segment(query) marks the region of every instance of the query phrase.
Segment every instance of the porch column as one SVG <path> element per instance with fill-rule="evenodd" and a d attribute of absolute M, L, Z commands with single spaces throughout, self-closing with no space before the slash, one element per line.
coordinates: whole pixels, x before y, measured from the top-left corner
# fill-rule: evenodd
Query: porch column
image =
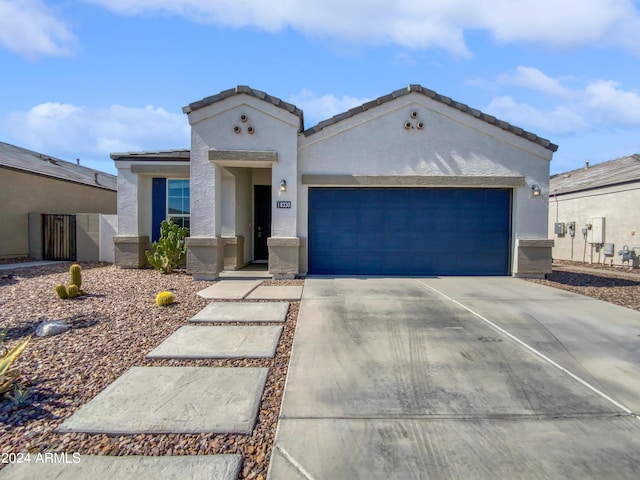
<path fill-rule="evenodd" d="M 554 244 L 554 239 L 517 239 L 517 251 L 515 276 L 533 278 L 543 278 L 548 274 L 552 274 L 552 248 Z"/>
<path fill-rule="evenodd" d="M 148 263 L 144 252 L 151 247 L 148 235 L 140 235 L 140 210 L 144 195 L 139 191 L 144 188 L 137 173 L 132 172 L 130 164 L 118 166 L 117 188 L 118 187 L 117 205 L 118 219 L 118 235 L 113 237 L 115 253 L 114 259 L 116 265 L 122 268 L 143 268 Z"/>
<path fill-rule="evenodd" d="M 187 268 L 189 272 L 195 280 L 214 280 L 218 278 L 220 273 L 224 268 L 224 249 L 226 241 L 220 237 L 189 237 L 186 239 L 187 251 Z"/>
<path fill-rule="evenodd" d="M 287 238 L 281 237 L 270 237 L 267 241 L 269 252 L 269 271 L 275 279 L 293 279 L 299 272 L 299 262 L 301 239 L 296 237 Z"/>
<path fill-rule="evenodd" d="M 186 238 L 187 254 L 187 270 L 195 280 L 216 280 L 224 267 L 224 249 L 225 241 L 222 237 L 221 222 L 222 213 L 221 204 L 223 200 L 222 187 L 222 173 L 219 167 L 208 160 L 206 148 L 195 148 L 196 141 L 192 138 L 190 182 L 191 194 L 191 202 L 190 237 Z M 193 131 L 191 136 L 198 137 Z"/>

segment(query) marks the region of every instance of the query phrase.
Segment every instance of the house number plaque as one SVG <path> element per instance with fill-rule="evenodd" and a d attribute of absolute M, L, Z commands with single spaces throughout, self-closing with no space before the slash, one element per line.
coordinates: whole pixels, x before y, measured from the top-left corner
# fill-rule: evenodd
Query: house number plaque
<path fill-rule="evenodd" d="M 277 201 L 276 204 L 277 204 L 277 208 L 285 208 L 290 209 L 291 207 L 291 201 Z"/>

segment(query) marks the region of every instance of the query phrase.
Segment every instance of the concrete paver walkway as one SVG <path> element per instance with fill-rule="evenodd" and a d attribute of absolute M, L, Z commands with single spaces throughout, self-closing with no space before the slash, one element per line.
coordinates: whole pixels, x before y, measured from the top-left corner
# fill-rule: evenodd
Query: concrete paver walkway
<path fill-rule="evenodd" d="M 244 299 L 248 294 L 262 283 L 263 279 L 243 279 L 241 280 L 227 280 L 219 281 L 199 292 L 198 295 L 204 298 L 211 299 Z"/>
<path fill-rule="evenodd" d="M 0 271 L 14 270 L 14 269 L 34 267 L 37 266 L 44 266 L 57 264 L 62 263 L 71 263 L 66 261 L 34 261 L 30 262 L 22 262 L 3 264 L 0 265 Z"/>
<path fill-rule="evenodd" d="M 270 358 L 274 356 L 283 327 L 279 326 L 184 326 L 179 329 L 162 343 L 148 354 L 147 358 L 202 359 L 207 358 Z"/>
<path fill-rule="evenodd" d="M 303 290 L 303 286 L 287 285 L 260 285 L 263 279 L 235 279 L 233 280 L 222 280 L 207 288 L 199 292 L 198 295 L 207 299 L 230 300 L 246 299 L 257 300 L 300 300 Z"/>
<path fill-rule="evenodd" d="M 302 286 L 288 285 L 282 286 L 259 286 L 247 295 L 246 299 L 261 300 L 289 300 L 296 301 L 301 299 L 303 288 Z"/>
<path fill-rule="evenodd" d="M 250 434 L 254 427 L 268 372 L 267 368 L 241 367 L 235 368 L 188 367 L 133 367 L 78 410 L 58 428 L 59 432 L 103 433 L 110 435 L 134 435 L 140 433 L 229 433 Z M 289 307 L 289 302 L 254 302 L 212 302 L 189 321 L 201 325 L 188 325 L 179 329 L 151 352 L 146 358 L 204 359 L 209 358 L 266 358 L 274 356 L 283 329 L 283 325 L 206 325 L 215 322 L 255 322 L 284 323 Z M 228 480 L 238 478 L 242 459 L 240 455 L 214 455 L 205 456 L 147 457 L 106 457 L 82 456 L 79 462 L 48 464 L 12 465 L 0 471 L 0 478 L 78 479 L 93 478 L 97 480 L 117 478 L 182 478 Z M 244 298 L 261 285 L 262 278 L 221 280 L 198 294 L 206 298 L 236 300 Z M 294 286 L 295 290 L 274 286 L 266 289 L 262 295 L 268 299 L 300 297 L 303 288 Z"/>
<path fill-rule="evenodd" d="M 285 321 L 289 306 L 289 302 L 212 302 L 189 320 L 193 323 L 216 322 L 279 322 L 281 323 Z"/>
<path fill-rule="evenodd" d="M 133 367 L 65 421 L 58 430 L 62 432 L 75 432 L 117 434 L 162 433 L 251 433 L 255 423 L 260 400 L 266 380 L 268 368 L 158 367 Z"/>
<path fill-rule="evenodd" d="M 68 454 L 63 461 L 55 462 L 51 459 L 45 463 L 44 459 L 37 463 L 37 454 L 33 453 L 31 463 L 16 463 L 8 465 L 0 471 L 0 480 L 108 480 L 179 479 L 202 480 L 234 480 L 238 478 L 242 459 L 241 455 L 175 456 L 166 457 L 134 456 L 115 457 L 111 456 L 87 456 L 83 455 L 78 457 Z"/>

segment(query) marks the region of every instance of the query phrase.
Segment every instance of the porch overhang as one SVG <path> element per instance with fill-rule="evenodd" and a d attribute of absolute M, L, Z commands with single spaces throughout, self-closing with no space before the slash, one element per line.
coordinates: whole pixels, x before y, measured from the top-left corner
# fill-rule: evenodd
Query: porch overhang
<path fill-rule="evenodd" d="M 216 165 L 224 167 L 237 167 L 260 168 L 271 168 L 277 161 L 277 151 L 259 151 L 237 150 L 208 150 L 208 160 Z"/>

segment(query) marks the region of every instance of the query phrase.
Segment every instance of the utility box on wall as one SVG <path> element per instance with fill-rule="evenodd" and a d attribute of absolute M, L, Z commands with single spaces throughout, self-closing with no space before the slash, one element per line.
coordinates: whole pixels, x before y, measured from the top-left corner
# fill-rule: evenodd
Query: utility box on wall
<path fill-rule="evenodd" d="M 556 222 L 554 225 L 554 233 L 557 235 L 565 235 L 566 233 L 566 224 L 562 222 Z"/>
<path fill-rule="evenodd" d="M 587 242 L 593 244 L 603 244 L 605 237 L 605 217 L 597 217 L 590 220 L 591 226 L 587 233 Z"/>

